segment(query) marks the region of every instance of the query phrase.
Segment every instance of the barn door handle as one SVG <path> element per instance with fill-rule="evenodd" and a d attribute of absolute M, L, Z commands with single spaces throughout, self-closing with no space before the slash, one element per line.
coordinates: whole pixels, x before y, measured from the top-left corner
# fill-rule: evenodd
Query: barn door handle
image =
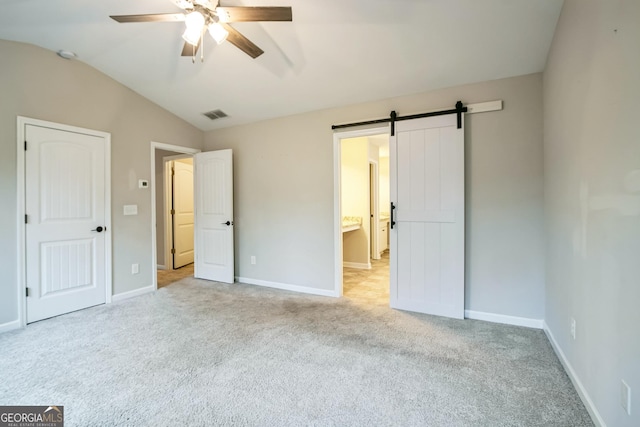
<path fill-rule="evenodd" d="M 229 226 L 234 224 L 232 223 L 234 222 L 229 221 L 227 221 L 225 222 L 220 224 L 225 225 Z"/>
<path fill-rule="evenodd" d="M 95 231 L 99 233 L 103 231 L 103 230 L 106 231 L 106 227 L 99 226 L 95 229 L 94 229 L 90 231 Z"/>
<path fill-rule="evenodd" d="M 394 220 L 394 211 L 396 207 L 394 205 L 392 201 L 390 204 L 390 228 L 393 229 L 393 228 L 396 223 Z"/>

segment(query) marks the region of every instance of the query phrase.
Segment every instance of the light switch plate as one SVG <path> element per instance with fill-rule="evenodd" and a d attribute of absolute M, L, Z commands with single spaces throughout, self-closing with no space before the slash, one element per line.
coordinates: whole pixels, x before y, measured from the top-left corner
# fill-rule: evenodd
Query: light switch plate
<path fill-rule="evenodd" d="M 149 187 L 149 183 L 148 180 L 146 180 L 140 179 L 138 183 L 140 189 L 144 189 Z"/>
<path fill-rule="evenodd" d="M 138 213 L 137 205 L 124 205 L 123 208 L 123 215 L 137 215 Z"/>

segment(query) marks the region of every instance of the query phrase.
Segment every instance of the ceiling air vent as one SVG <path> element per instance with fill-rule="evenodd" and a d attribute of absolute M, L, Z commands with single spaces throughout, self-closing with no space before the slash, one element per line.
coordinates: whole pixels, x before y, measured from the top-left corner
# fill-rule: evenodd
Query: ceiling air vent
<path fill-rule="evenodd" d="M 214 110 L 207 112 L 203 113 L 205 116 L 212 120 L 228 117 L 228 115 L 221 110 L 217 109 L 219 110 Z"/>

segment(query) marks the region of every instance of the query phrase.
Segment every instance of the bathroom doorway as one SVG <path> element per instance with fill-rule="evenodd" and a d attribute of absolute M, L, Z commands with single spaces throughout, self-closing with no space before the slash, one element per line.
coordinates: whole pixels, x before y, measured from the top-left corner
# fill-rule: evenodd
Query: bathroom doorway
<path fill-rule="evenodd" d="M 193 277 L 194 273 L 193 256 L 194 256 L 193 243 L 194 234 L 193 225 L 194 200 L 193 193 L 193 154 L 201 151 L 167 144 L 156 143 L 152 148 L 152 157 L 154 172 L 152 183 L 152 187 L 154 207 L 154 252 L 157 264 L 155 285 L 159 288 L 166 286 L 186 277 Z"/>
<path fill-rule="evenodd" d="M 336 222 L 338 233 L 336 239 L 336 293 L 357 303 L 368 305 L 389 305 L 389 291 L 390 287 L 388 237 L 389 223 L 389 134 L 386 128 L 363 131 L 347 132 L 336 134 L 336 150 L 338 169 L 337 174 Z"/>

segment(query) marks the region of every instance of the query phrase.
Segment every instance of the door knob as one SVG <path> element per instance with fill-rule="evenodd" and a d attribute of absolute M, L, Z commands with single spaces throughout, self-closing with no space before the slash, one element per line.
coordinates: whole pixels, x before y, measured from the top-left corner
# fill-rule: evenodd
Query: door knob
<path fill-rule="evenodd" d="M 227 221 L 225 222 L 220 224 L 225 225 L 229 226 L 234 224 L 232 223 L 234 222 L 229 221 Z"/>
<path fill-rule="evenodd" d="M 99 226 L 95 229 L 94 229 L 90 231 L 95 231 L 99 233 L 103 231 L 103 230 L 106 231 L 106 227 Z"/>

